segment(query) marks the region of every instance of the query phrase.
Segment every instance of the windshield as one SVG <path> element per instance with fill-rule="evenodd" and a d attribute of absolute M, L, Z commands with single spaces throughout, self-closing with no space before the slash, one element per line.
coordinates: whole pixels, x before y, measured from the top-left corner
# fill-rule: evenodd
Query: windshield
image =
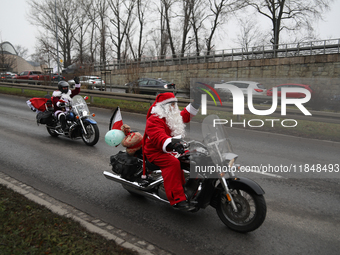
<path fill-rule="evenodd" d="M 89 112 L 89 110 L 87 104 L 84 99 L 79 95 L 77 95 L 72 98 L 72 107 L 75 114 L 81 116 L 79 117 L 88 116 Z"/>
<path fill-rule="evenodd" d="M 206 146 L 214 163 L 217 165 L 221 165 L 227 161 L 237 157 L 237 155 L 233 153 L 232 147 L 230 142 L 228 138 L 228 134 L 226 130 L 226 126 L 224 121 L 220 119 L 217 115 L 209 115 L 203 120 L 202 124 L 202 128 L 203 142 Z"/>

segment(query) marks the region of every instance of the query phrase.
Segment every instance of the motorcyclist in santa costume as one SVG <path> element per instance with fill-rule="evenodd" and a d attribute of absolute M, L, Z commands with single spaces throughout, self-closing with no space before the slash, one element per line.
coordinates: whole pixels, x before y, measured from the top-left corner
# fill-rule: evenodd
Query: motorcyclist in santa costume
<path fill-rule="evenodd" d="M 71 90 L 69 90 L 69 86 L 68 82 L 64 81 L 60 81 L 58 84 L 58 90 L 54 91 L 52 95 L 52 102 L 54 106 L 55 113 L 54 113 L 60 122 L 62 130 L 65 132 L 69 131 L 66 122 L 66 118 L 67 110 L 69 109 L 66 109 L 65 104 L 70 101 L 73 97 L 79 94 L 81 85 L 80 82 L 79 77 L 75 77 L 74 79 L 75 83 L 75 89 Z"/>
<path fill-rule="evenodd" d="M 177 105 L 177 99 L 173 93 L 168 92 L 159 94 L 153 104 L 148 111 L 145 131 L 143 139 L 143 152 L 147 159 L 147 160 L 160 167 L 164 181 L 164 186 L 168 200 L 173 207 L 182 210 L 189 210 L 194 208 L 187 199 L 183 187 L 185 180 L 183 171 L 181 168 L 179 160 L 169 152 L 175 151 L 179 153 L 184 153 L 184 146 L 178 142 L 172 142 L 172 137 L 179 136 L 184 137 L 185 133 L 185 123 L 190 121 L 192 116 L 196 115 L 200 106 L 200 96 L 194 98 L 194 102 L 190 104 L 184 109 L 180 111 Z"/>

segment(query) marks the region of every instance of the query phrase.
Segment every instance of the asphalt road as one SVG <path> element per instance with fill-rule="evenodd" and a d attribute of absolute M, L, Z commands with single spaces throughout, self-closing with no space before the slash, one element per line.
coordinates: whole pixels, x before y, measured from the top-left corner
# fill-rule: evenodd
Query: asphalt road
<path fill-rule="evenodd" d="M 98 144 L 93 147 L 86 146 L 82 141 L 50 137 L 44 125 L 36 126 L 35 115 L 26 105 L 26 98 L 0 95 L 0 171 L 76 208 L 137 236 L 163 249 L 176 254 L 338 254 L 340 249 L 340 173 L 328 170 L 340 163 L 340 143 L 312 140 L 231 128 L 229 132 L 235 153 L 239 155 L 238 162 L 247 167 L 273 167 L 276 171 L 262 173 L 240 173 L 239 175 L 252 178 L 263 187 L 268 208 L 267 217 L 263 225 L 255 231 L 247 234 L 239 234 L 228 229 L 219 219 L 214 209 L 209 207 L 196 213 L 179 212 L 160 202 L 133 197 L 118 184 L 107 180 L 102 174 L 103 170 L 110 171 L 109 158 L 123 147 L 113 148 L 105 143 L 104 138 L 112 111 L 107 109 L 91 108 L 96 114 L 95 119 L 98 123 L 101 134 Z M 124 123 L 143 133 L 145 125 L 145 116 L 122 112 Z M 312 172 L 312 167 L 317 165 L 327 166 L 324 171 Z M 201 135 L 194 133 L 191 138 L 199 139 Z M 194 122 L 191 129 L 197 129 Z"/>

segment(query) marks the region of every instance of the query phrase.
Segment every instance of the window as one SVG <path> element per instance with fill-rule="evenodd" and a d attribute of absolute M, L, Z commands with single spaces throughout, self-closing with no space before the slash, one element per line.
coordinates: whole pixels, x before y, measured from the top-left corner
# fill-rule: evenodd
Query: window
<path fill-rule="evenodd" d="M 146 80 L 141 81 L 139 82 L 139 86 L 146 86 L 148 81 Z"/>
<path fill-rule="evenodd" d="M 239 88 L 248 88 L 249 84 L 247 83 L 231 83 L 234 85 L 238 87 Z"/>
<path fill-rule="evenodd" d="M 156 85 L 156 81 L 152 80 L 150 80 L 148 84 L 150 86 L 155 86 Z"/>

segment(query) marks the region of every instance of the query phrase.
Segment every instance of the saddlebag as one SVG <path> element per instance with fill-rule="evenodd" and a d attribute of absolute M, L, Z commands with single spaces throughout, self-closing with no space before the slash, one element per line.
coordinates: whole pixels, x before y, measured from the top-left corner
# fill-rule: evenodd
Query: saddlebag
<path fill-rule="evenodd" d="M 130 155 L 125 152 L 120 151 L 119 153 L 110 157 L 110 163 L 112 166 L 112 171 L 117 174 L 118 174 L 123 178 L 130 181 L 134 181 L 137 176 L 142 172 L 142 160 L 141 160 L 136 157 Z"/>
<path fill-rule="evenodd" d="M 44 112 L 40 112 L 36 115 L 37 123 L 40 124 L 51 124 L 53 121 L 53 112 L 51 111 L 46 111 Z"/>

